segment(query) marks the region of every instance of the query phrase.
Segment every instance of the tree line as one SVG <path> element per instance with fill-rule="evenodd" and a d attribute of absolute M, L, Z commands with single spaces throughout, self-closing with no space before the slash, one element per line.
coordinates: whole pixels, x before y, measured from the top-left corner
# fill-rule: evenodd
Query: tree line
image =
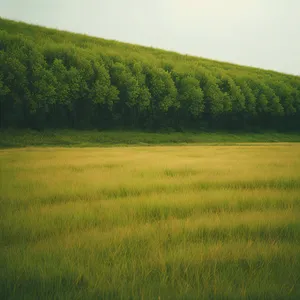
<path fill-rule="evenodd" d="M 196 129 L 238 129 L 242 130 L 265 129 L 300 130 L 300 77 L 211 61 L 158 50 L 102 40 L 33 26 L 0 19 L 1 30 L 0 35 L 0 97 L 1 129 L 10 127 L 39 129 L 54 128 L 98 129 L 131 128 L 153 130 L 168 128 L 175 130 Z"/>

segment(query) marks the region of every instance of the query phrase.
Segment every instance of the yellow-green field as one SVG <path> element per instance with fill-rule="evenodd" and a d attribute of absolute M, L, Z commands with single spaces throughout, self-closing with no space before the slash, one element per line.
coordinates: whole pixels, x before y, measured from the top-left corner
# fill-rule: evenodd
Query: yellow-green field
<path fill-rule="evenodd" d="M 300 144 L 247 144 L 231 146 L 210 146 L 98 148 L 38 148 L 8 149 L 0 151 L 1 177 L 1 271 L 0 279 L 1 299 L 242 299 L 300 299 Z"/>

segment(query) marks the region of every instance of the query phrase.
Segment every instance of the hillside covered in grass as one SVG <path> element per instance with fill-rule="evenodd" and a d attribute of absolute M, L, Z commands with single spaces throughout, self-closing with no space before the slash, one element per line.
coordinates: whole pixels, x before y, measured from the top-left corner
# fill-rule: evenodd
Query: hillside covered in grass
<path fill-rule="evenodd" d="M 152 130 L 170 128 L 175 130 L 192 129 L 240 129 L 244 130 L 263 129 L 300 130 L 300 77 L 225 63 L 134 45 L 85 36 L 11 21 L 0 18 L 0 80 L 1 128 L 30 128 L 35 129 L 58 128 L 93 129 L 131 128 Z"/>

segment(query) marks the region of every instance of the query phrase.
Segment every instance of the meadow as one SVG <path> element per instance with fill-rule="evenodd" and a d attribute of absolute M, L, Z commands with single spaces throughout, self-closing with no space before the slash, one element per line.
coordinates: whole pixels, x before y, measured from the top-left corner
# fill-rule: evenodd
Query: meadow
<path fill-rule="evenodd" d="M 233 145 L 205 145 L 89 148 L 33 147 L 0 150 L 1 199 L 0 206 L 1 250 L 0 299 L 300 299 L 300 143 L 246 143 Z"/>

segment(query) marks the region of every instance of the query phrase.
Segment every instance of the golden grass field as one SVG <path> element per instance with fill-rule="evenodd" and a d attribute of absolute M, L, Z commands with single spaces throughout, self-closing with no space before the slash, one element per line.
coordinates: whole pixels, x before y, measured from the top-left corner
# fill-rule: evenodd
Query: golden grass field
<path fill-rule="evenodd" d="M 279 144 L 245 144 L 226 146 L 189 146 L 90 148 L 29 148 L 0 150 L 1 184 L 1 299 L 300 299 L 300 143 L 283 143 Z"/>

